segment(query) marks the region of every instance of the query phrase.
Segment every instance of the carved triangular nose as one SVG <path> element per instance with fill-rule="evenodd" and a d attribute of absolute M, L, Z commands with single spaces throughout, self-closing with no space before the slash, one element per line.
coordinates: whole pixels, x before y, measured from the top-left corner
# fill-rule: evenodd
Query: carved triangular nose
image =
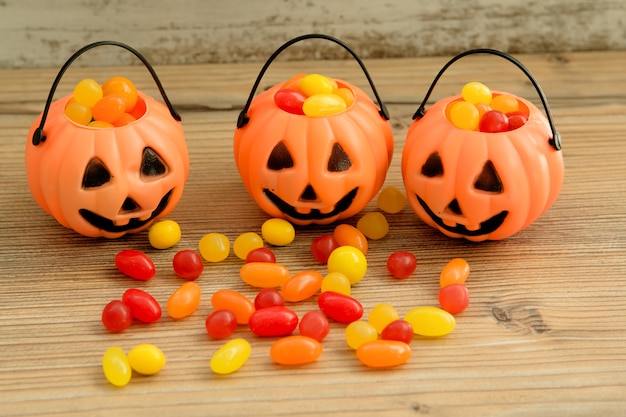
<path fill-rule="evenodd" d="M 308 201 L 313 201 L 317 200 L 317 196 L 315 191 L 311 185 L 309 183 L 301 195 L 299 200 Z"/>
<path fill-rule="evenodd" d="M 140 207 L 132 198 L 128 197 L 127 197 L 123 203 L 120 212 L 131 212 L 136 211 L 140 209 Z"/>
<path fill-rule="evenodd" d="M 461 215 L 463 214 L 458 202 L 457 199 L 455 199 L 448 205 L 447 209 L 451 212 L 457 215 Z"/>

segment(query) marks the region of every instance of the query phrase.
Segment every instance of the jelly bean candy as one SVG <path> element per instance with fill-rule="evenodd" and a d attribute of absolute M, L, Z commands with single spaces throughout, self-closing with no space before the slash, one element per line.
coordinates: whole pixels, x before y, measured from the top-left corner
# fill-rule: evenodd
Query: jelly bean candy
<path fill-rule="evenodd" d="M 323 349 L 321 343 L 312 338 L 300 335 L 294 335 L 282 338 L 273 343 L 270 349 L 270 356 L 274 362 L 283 365 L 302 365 L 314 362 L 320 357 Z"/>
<path fill-rule="evenodd" d="M 237 318 L 234 313 L 228 310 L 215 310 L 205 319 L 205 328 L 210 336 L 216 339 L 221 339 L 226 338 L 232 335 L 236 329 L 237 325 Z"/>
<path fill-rule="evenodd" d="M 341 224 L 336 226 L 333 232 L 335 238 L 340 246 L 350 246 L 354 247 L 358 249 L 365 255 L 368 250 L 368 244 L 366 236 L 357 228 L 353 226 L 346 224 Z"/>
<path fill-rule="evenodd" d="M 201 294 L 201 288 L 197 283 L 190 281 L 183 284 L 175 291 L 172 294 L 169 298 L 167 304 L 167 311 L 169 316 L 174 319 L 181 319 L 187 317 L 195 312 L 200 304 Z"/>
<path fill-rule="evenodd" d="M 200 254 L 193 250 L 185 249 L 187 250 L 182 250 L 176 253 L 172 261 L 174 271 L 181 278 L 189 280 L 196 280 L 202 273 L 204 268 L 204 264 Z"/>
<path fill-rule="evenodd" d="M 160 305 L 154 297 L 145 291 L 138 289 L 132 288 L 125 291 L 122 297 L 122 302 L 130 307 L 132 317 L 140 321 L 147 323 L 155 322 L 161 317 L 162 313 Z"/>
<path fill-rule="evenodd" d="M 493 110 L 497 110 L 503 113 L 507 113 L 514 112 L 519 110 L 519 103 L 516 97 L 512 95 L 508 94 L 499 94 L 494 96 L 492 101 L 490 105 Z"/>
<path fill-rule="evenodd" d="M 299 85 L 299 89 L 308 97 L 320 94 L 325 94 L 333 92 L 334 88 L 333 82 L 329 78 L 319 74 L 310 74 L 303 77 L 300 81 Z"/>
<path fill-rule="evenodd" d="M 278 287 L 284 284 L 288 280 L 290 276 L 288 268 L 281 264 L 268 262 L 251 262 L 249 263 L 245 263 L 240 269 L 240 276 L 242 280 L 253 287 L 262 288 L 267 288 Z"/>
<path fill-rule="evenodd" d="M 212 297 L 211 301 L 212 305 L 215 310 L 229 310 L 235 314 L 238 324 L 247 324 L 251 315 L 253 314 L 255 310 L 254 303 L 244 295 L 234 290 L 223 289 L 215 292 Z"/>
<path fill-rule="evenodd" d="M 95 120 L 107 122 L 111 124 L 121 117 L 122 117 L 125 112 L 125 103 L 123 98 L 116 95 L 108 95 L 99 100 L 92 108 L 92 115 Z"/>
<path fill-rule="evenodd" d="M 438 297 L 440 305 L 442 308 L 451 314 L 457 314 L 463 312 L 468 306 L 470 301 L 467 287 L 462 284 L 450 284 L 440 289 Z"/>
<path fill-rule="evenodd" d="M 213 355 L 210 362 L 210 368 L 214 373 L 224 375 L 233 373 L 242 367 L 249 358 L 251 351 L 251 347 L 248 341 L 241 338 L 237 338 L 229 341 L 217 350 Z"/>
<path fill-rule="evenodd" d="M 387 303 L 379 303 L 371 310 L 368 316 L 368 322 L 374 327 L 379 335 L 385 327 L 391 322 L 399 319 L 399 315 L 395 308 L 391 305 Z"/>
<path fill-rule="evenodd" d="M 199 249 L 203 258 L 209 262 L 220 262 L 224 260 L 228 257 L 230 250 L 230 242 L 225 235 L 218 233 L 209 233 L 202 237 L 199 243 Z"/>
<path fill-rule="evenodd" d="M 450 104 L 449 117 L 451 122 L 458 128 L 468 130 L 476 130 L 479 123 L 479 112 L 475 105 L 471 103 L 463 101 L 458 101 Z"/>
<path fill-rule="evenodd" d="M 255 249 L 248 252 L 245 259 L 245 263 L 258 262 L 266 262 L 275 263 L 276 259 L 275 255 L 271 249 L 263 247 Z"/>
<path fill-rule="evenodd" d="M 276 92 L 274 96 L 274 100 L 276 104 L 280 109 L 289 113 L 300 115 L 304 115 L 303 104 L 307 97 L 305 94 L 300 91 L 292 89 L 281 89 Z"/>
<path fill-rule="evenodd" d="M 465 101 L 476 105 L 479 103 L 490 104 L 492 100 L 492 95 L 491 91 L 487 86 L 482 83 L 478 82 L 469 82 L 464 85 L 461 92 L 462 96 Z"/>
<path fill-rule="evenodd" d="M 393 253 L 388 257 L 386 265 L 388 270 L 393 277 L 400 279 L 404 279 L 409 277 L 415 270 L 417 265 L 417 261 L 415 255 L 409 252 L 403 251 L 399 251 Z"/>
<path fill-rule="evenodd" d="M 281 292 L 286 301 L 293 302 L 299 302 L 311 298 L 320 290 L 323 279 L 324 278 L 321 273 L 313 270 L 306 270 L 297 273 L 292 276 L 282 285 Z"/>
<path fill-rule="evenodd" d="M 321 342 L 328 334 L 330 329 L 330 325 L 326 316 L 324 313 L 318 310 L 313 310 L 304 314 L 300 320 L 298 328 L 301 335 L 309 337 Z"/>
<path fill-rule="evenodd" d="M 406 203 L 406 197 L 402 191 L 392 186 L 390 186 L 383 189 L 379 194 L 377 198 L 377 205 L 379 209 L 387 213 L 394 214 L 399 212 L 405 207 Z"/>
<path fill-rule="evenodd" d="M 263 246 L 263 241 L 261 237 L 257 233 L 251 232 L 247 232 L 238 236 L 235 240 L 233 245 L 233 249 L 236 256 L 243 260 L 245 260 L 248 254 L 252 250 L 264 247 Z"/>
<path fill-rule="evenodd" d="M 350 323 L 359 320 L 363 315 L 363 308 L 360 302 L 353 297 L 331 291 L 327 291 L 320 294 L 318 298 L 318 305 L 321 311 L 325 313 L 330 318 L 338 322 L 345 323 Z"/>
<path fill-rule="evenodd" d="M 295 238 L 295 230 L 292 224 L 283 219 L 277 218 L 273 218 L 265 221 L 262 225 L 261 233 L 264 240 L 270 244 L 276 246 L 286 246 L 293 242 Z"/>
<path fill-rule="evenodd" d="M 375 240 L 381 239 L 386 236 L 389 230 L 389 225 L 386 218 L 382 213 L 378 212 L 371 212 L 366 214 L 359 219 L 357 223 L 357 229 L 363 233 L 366 237 L 370 239 Z"/>
<path fill-rule="evenodd" d="M 122 98 L 124 101 L 126 111 L 131 111 L 136 105 L 138 97 L 137 90 L 134 84 L 127 78 L 117 76 L 119 77 L 113 77 L 107 80 L 102 86 L 103 96 L 110 95 L 116 95 Z"/>
<path fill-rule="evenodd" d="M 97 128 L 113 128 L 114 126 L 113 124 L 105 121 L 99 120 L 92 120 L 88 125 L 88 127 Z"/>
<path fill-rule="evenodd" d="M 509 124 L 508 117 L 502 112 L 498 110 L 491 110 L 484 115 L 481 119 L 479 123 L 479 131 L 487 133 L 495 133 L 504 132 L 509 130 Z"/>
<path fill-rule="evenodd" d="M 103 357 L 102 362 L 102 366 L 105 377 L 108 381 L 110 383 L 115 386 L 120 387 L 127 385 L 130 381 L 132 374 L 132 370 L 125 352 L 120 347 L 115 346 L 108 348 Z"/>
<path fill-rule="evenodd" d="M 467 262 L 462 258 L 454 258 L 445 265 L 440 274 L 440 287 L 444 287 L 448 285 L 456 283 L 460 284 L 464 284 L 470 272 L 470 268 Z"/>
<path fill-rule="evenodd" d="M 342 273 L 338 272 L 332 272 L 327 274 L 322 281 L 321 288 L 321 292 L 332 291 L 337 292 L 346 295 L 351 295 L 351 285 L 350 281 L 347 276 Z"/>
<path fill-rule="evenodd" d="M 127 125 L 137 120 L 136 119 L 135 117 L 129 113 L 124 113 L 123 115 L 114 122 L 112 123 L 114 127 L 118 127 Z"/>
<path fill-rule="evenodd" d="M 327 266 L 329 272 L 338 272 L 347 276 L 352 286 L 357 283 L 365 276 L 367 269 L 367 261 L 363 253 L 357 248 L 350 246 L 341 246 L 333 251 L 329 257 Z"/>
<path fill-rule="evenodd" d="M 328 94 L 318 94 L 308 97 L 303 104 L 303 110 L 304 114 L 310 117 L 321 117 L 335 114 L 344 111 L 347 107 L 345 101 L 340 96 L 330 93 Z"/>
<path fill-rule="evenodd" d="M 368 341 L 377 340 L 378 336 L 378 332 L 369 322 L 359 320 L 349 323 L 345 330 L 345 339 L 347 343 L 351 348 L 356 350 L 360 345 Z"/>
<path fill-rule="evenodd" d="M 340 97 L 344 102 L 347 108 L 348 108 L 353 104 L 354 100 L 354 94 L 351 89 L 345 87 L 341 87 L 335 90 L 334 89 L 334 94 Z"/>
<path fill-rule="evenodd" d="M 163 220 L 155 223 L 150 227 L 148 235 L 149 241 L 152 246 L 157 249 L 167 249 L 177 244 L 181 238 L 181 229 L 177 222 L 170 220 Z"/>
<path fill-rule="evenodd" d="M 254 304 L 257 311 L 258 310 L 264 308 L 275 306 L 285 306 L 285 299 L 279 291 L 274 288 L 262 288 L 257 294 L 254 300 Z"/>
<path fill-rule="evenodd" d="M 318 236 L 313 241 L 310 248 L 313 255 L 320 263 L 326 264 L 330 255 L 332 251 L 340 246 L 334 236 L 330 234 Z"/>
<path fill-rule="evenodd" d="M 166 363 L 166 359 L 164 354 L 157 346 L 150 344 L 142 344 L 134 347 L 128 352 L 128 360 L 130 365 L 133 370 L 143 375 L 153 375 L 162 370 Z"/>
<path fill-rule="evenodd" d="M 285 336 L 291 334 L 297 327 L 299 319 L 296 313 L 292 310 L 283 306 L 273 306 L 257 310 L 250 316 L 248 324 L 252 332 L 258 336 L 268 337 L 279 336 Z"/>
<path fill-rule="evenodd" d="M 65 115 L 72 121 L 80 125 L 88 125 L 92 118 L 92 112 L 90 108 L 84 105 L 74 101 L 70 101 L 67 105 L 65 109 Z"/>
<path fill-rule="evenodd" d="M 381 333 L 381 339 L 386 340 L 395 340 L 410 344 L 413 338 L 414 333 L 411 324 L 404 320 L 399 319 L 390 323 L 385 327 Z"/>
<path fill-rule="evenodd" d="M 96 80 L 90 79 L 83 79 L 76 85 L 73 91 L 73 96 L 75 101 L 89 108 L 93 108 L 96 103 L 103 97 L 103 93 L 102 88 Z"/>
<path fill-rule="evenodd" d="M 444 310 L 436 307 L 416 307 L 408 312 L 403 319 L 410 323 L 413 328 L 414 334 L 431 337 L 438 337 L 446 335 L 453 331 L 456 323 L 454 318 L 451 314 Z"/>
<path fill-rule="evenodd" d="M 130 307 L 119 300 L 115 300 L 110 302 L 104 307 L 101 318 L 102 322 L 107 329 L 113 332 L 119 332 L 124 330 L 129 327 L 132 321 L 132 315 Z"/>
<path fill-rule="evenodd" d="M 153 261 L 143 252 L 135 250 L 121 250 L 115 257 L 115 266 L 124 274 L 135 279 L 145 281 L 151 279 L 155 274 L 156 270 Z"/>
<path fill-rule="evenodd" d="M 139 119 L 145 114 L 146 110 L 146 104 L 144 100 L 140 97 L 138 97 L 137 100 L 136 104 L 133 108 L 133 109 L 128 111 L 130 115 L 131 115 L 137 120 Z"/>
<path fill-rule="evenodd" d="M 479 103 L 475 105 L 479 113 L 479 119 L 482 119 L 485 114 L 492 110 L 494 110 L 488 105 L 483 103 Z"/>
<path fill-rule="evenodd" d="M 357 358 L 365 365 L 372 368 L 388 368 L 398 366 L 407 362 L 411 356 L 411 349 L 409 345 L 403 342 L 394 340 L 374 340 L 362 344 L 356 351 Z"/>
<path fill-rule="evenodd" d="M 506 113 L 508 120 L 509 130 L 514 130 L 524 125 L 528 120 L 528 114 L 522 111 L 517 111 L 513 112 Z"/>

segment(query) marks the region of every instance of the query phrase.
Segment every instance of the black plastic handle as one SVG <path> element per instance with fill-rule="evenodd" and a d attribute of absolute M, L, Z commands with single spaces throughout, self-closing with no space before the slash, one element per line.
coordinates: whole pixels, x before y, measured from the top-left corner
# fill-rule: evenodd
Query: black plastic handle
<path fill-rule="evenodd" d="M 251 92 L 245 105 L 238 118 L 237 124 L 237 128 L 242 128 L 248 123 L 249 119 L 247 113 L 260 83 L 262 78 L 272 62 L 276 59 L 276 57 L 288 47 L 303 40 L 312 39 L 323 39 L 331 41 L 341 46 L 348 51 L 357 62 L 361 68 L 367 79 L 377 101 L 379 105 L 379 113 L 385 120 L 389 120 L 389 115 L 386 107 L 382 101 L 368 72 L 363 62 L 354 51 L 344 42 L 332 36 L 323 34 L 307 34 L 292 39 L 286 42 L 273 53 L 262 68 L 252 88 Z"/>
<path fill-rule="evenodd" d="M 426 104 L 436 84 L 445 71 L 456 61 L 466 56 L 474 54 L 489 54 L 501 57 L 516 65 L 529 79 L 537 92 L 542 103 L 552 132 L 552 138 L 549 139 L 549 144 L 554 147 L 557 151 L 561 149 L 562 145 L 561 137 L 554 125 L 553 119 L 544 93 L 534 76 L 531 73 L 519 60 L 504 52 L 497 50 L 485 48 L 479 48 L 465 51 L 454 57 L 445 64 L 436 76 L 427 92 L 425 97 L 413 116 L 413 119 L 424 117 Z"/>
<path fill-rule="evenodd" d="M 62 77 L 71 64 L 81 55 L 85 52 L 96 47 L 107 45 L 116 46 L 123 48 L 134 54 L 143 63 L 150 73 L 155 82 L 158 89 L 173 118 L 178 121 L 182 121 L 180 115 L 176 112 L 168 98 L 158 77 L 155 71 L 146 58 L 133 48 L 123 43 L 115 41 L 99 41 L 87 45 L 75 52 L 64 64 L 57 75 L 53 83 L 45 105 L 39 127 L 35 129 L 32 139 L 32 143 L 36 146 L 45 141 L 46 137 L 43 132 L 44 125 L 57 87 Z"/>

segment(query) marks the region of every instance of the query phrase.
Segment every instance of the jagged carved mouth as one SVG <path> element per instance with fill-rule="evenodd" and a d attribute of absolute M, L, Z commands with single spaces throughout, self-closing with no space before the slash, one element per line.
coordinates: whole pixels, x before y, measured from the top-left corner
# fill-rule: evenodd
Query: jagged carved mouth
<path fill-rule="evenodd" d="M 348 209 L 351 205 L 358 192 L 358 187 L 356 187 L 341 198 L 330 212 L 323 213 L 318 209 L 311 209 L 309 212 L 305 213 L 298 212 L 293 206 L 287 203 L 268 189 L 263 189 L 264 193 L 279 210 L 286 215 L 294 219 L 301 220 L 322 220 L 337 216 Z"/>
<path fill-rule="evenodd" d="M 153 211 L 148 219 L 142 220 L 133 217 L 127 224 L 121 225 L 117 225 L 111 220 L 95 213 L 87 209 L 79 209 L 79 213 L 88 223 L 97 228 L 112 233 L 128 232 L 129 231 L 138 229 L 144 226 L 150 222 L 160 214 L 161 214 L 168 204 L 173 190 L 172 189 L 163 197 L 154 211 Z"/>
<path fill-rule="evenodd" d="M 467 236 L 478 236 L 490 234 L 496 230 L 501 226 L 508 214 L 508 211 L 503 211 L 480 223 L 480 227 L 475 230 L 469 230 L 466 226 L 459 224 L 452 226 L 445 224 L 443 220 L 433 212 L 424 200 L 423 200 L 416 194 L 417 199 L 421 206 L 432 220 L 441 228 L 452 233 Z"/>

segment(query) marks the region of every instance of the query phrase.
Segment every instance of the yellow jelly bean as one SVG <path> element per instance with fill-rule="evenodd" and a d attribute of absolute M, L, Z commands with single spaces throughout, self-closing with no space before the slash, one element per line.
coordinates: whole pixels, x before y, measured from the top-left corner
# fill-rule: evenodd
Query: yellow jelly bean
<path fill-rule="evenodd" d="M 295 230 L 292 224 L 286 220 L 278 218 L 267 219 L 262 225 L 261 233 L 264 240 L 274 246 L 286 246 L 293 242 L 295 238 Z"/>
<path fill-rule="evenodd" d="M 224 375 L 233 373 L 242 367 L 249 358 L 251 351 L 251 346 L 249 342 L 241 338 L 237 338 L 229 341 L 214 353 L 210 362 L 210 368 L 214 373 Z"/>
<path fill-rule="evenodd" d="M 310 96 L 321 94 L 332 93 L 334 88 L 336 86 L 331 79 L 322 75 L 318 74 L 309 74 L 300 80 L 299 88 L 305 95 Z"/>
<path fill-rule="evenodd" d="M 103 98 L 103 91 L 99 83 L 92 79 L 83 79 L 76 85 L 73 91 L 73 94 L 75 101 L 89 108 L 93 108 L 98 101 Z"/>
<path fill-rule="evenodd" d="M 155 223 L 150 227 L 148 235 L 149 241 L 152 246 L 157 249 L 167 249 L 177 244 L 181 238 L 181 229 L 177 222 L 170 220 L 163 220 Z"/>
<path fill-rule="evenodd" d="M 84 105 L 72 100 L 67 105 L 65 109 L 65 114 L 69 119 L 78 124 L 85 126 L 89 124 L 92 118 L 92 113 L 91 109 Z"/>
<path fill-rule="evenodd" d="M 377 340 L 378 336 L 377 330 L 369 322 L 360 320 L 352 322 L 346 327 L 345 334 L 345 338 L 347 343 L 351 348 L 356 350 L 361 345 L 366 342 Z"/>
<path fill-rule="evenodd" d="M 120 347 L 115 346 L 108 348 L 103 357 L 102 362 L 103 371 L 106 378 L 112 385 L 120 387 L 125 386 L 130 381 L 132 374 L 132 370 L 128 359 L 124 351 Z"/>
<path fill-rule="evenodd" d="M 141 344 L 131 349 L 128 354 L 128 360 L 132 369 L 141 374 L 146 375 L 153 375 L 157 373 L 165 366 L 166 360 L 165 356 L 159 348 L 151 344 Z"/>
<path fill-rule="evenodd" d="M 382 333 L 383 329 L 390 323 L 400 318 L 398 313 L 395 308 L 391 305 L 387 303 L 379 303 L 371 310 L 368 316 L 368 321 L 376 330 L 378 334 Z"/>
<path fill-rule="evenodd" d="M 386 218 L 382 213 L 378 212 L 371 212 L 367 213 L 358 220 L 357 225 L 357 229 L 361 231 L 366 237 L 373 240 L 377 240 L 382 238 L 387 235 L 389 229 L 389 225 Z"/>
<path fill-rule="evenodd" d="M 210 262 L 220 262 L 228 257 L 230 250 L 230 242 L 225 235 L 218 233 L 209 233 L 201 238 L 199 245 L 199 249 L 201 254 L 204 259 Z"/>
<path fill-rule="evenodd" d="M 446 335 L 453 331 L 456 323 L 453 315 L 442 309 L 435 307 L 416 307 L 408 312 L 405 317 L 404 320 L 410 323 L 413 328 L 414 334 L 431 337 L 438 337 Z"/>
<path fill-rule="evenodd" d="M 336 89 L 333 93 L 337 95 L 342 98 L 342 99 L 345 103 L 347 108 L 351 106 L 353 104 L 354 100 L 354 95 L 351 89 L 345 87 L 341 87 L 341 88 Z"/>
<path fill-rule="evenodd" d="M 399 212 L 405 207 L 406 203 L 406 198 L 405 194 L 395 187 L 390 186 L 383 189 L 379 194 L 377 200 L 377 204 L 378 208 L 387 213 L 394 214 Z"/>
<path fill-rule="evenodd" d="M 351 291 L 351 286 L 350 281 L 346 275 L 342 273 L 338 272 L 330 272 L 323 278 L 321 286 L 321 292 L 330 291 L 340 293 L 346 295 L 350 295 Z"/>
<path fill-rule="evenodd" d="M 263 248 L 263 239 L 257 233 L 251 232 L 247 232 L 243 233 L 236 238 L 233 245 L 233 249 L 236 256 L 244 261 L 249 252 L 254 249 Z"/>
<path fill-rule="evenodd" d="M 357 283 L 365 276 L 367 269 L 367 261 L 361 250 L 351 246 L 340 246 L 330 254 L 327 265 L 329 272 L 338 272 L 347 276 L 352 286 Z"/>
<path fill-rule="evenodd" d="M 482 83 L 478 82 L 469 82 L 464 85 L 461 92 L 463 99 L 467 102 L 474 104 L 483 103 L 487 105 L 491 103 L 492 99 L 492 95 L 491 91 L 487 86 Z"/>
<path fill-rule="evenodd" d="M 453 103 L 452 102 L 449 112 L 449 117 L 451 122 L 458 128 L 468 130 L 474 130 L 478 127 L 479 121 L 479 112 L 474 104 L 464 101 L 458 101 Z"/>
<path fill-rule="evenodd" d="M 347 106 L 345 101 L 340 96 L 330 93 L 325 94 L 318 94 L 308 97 L 304 102 L 302 107 L 304 114 L 310 117 L 321 117 L 339 113 L 346 110 Z"/>
<path fill-rule="evenodd" d="M 106 121 L 94 120 L 89 123 L 88 126 L 94 128 L 112 128 L 115 126 L 114 125 Z"/>

